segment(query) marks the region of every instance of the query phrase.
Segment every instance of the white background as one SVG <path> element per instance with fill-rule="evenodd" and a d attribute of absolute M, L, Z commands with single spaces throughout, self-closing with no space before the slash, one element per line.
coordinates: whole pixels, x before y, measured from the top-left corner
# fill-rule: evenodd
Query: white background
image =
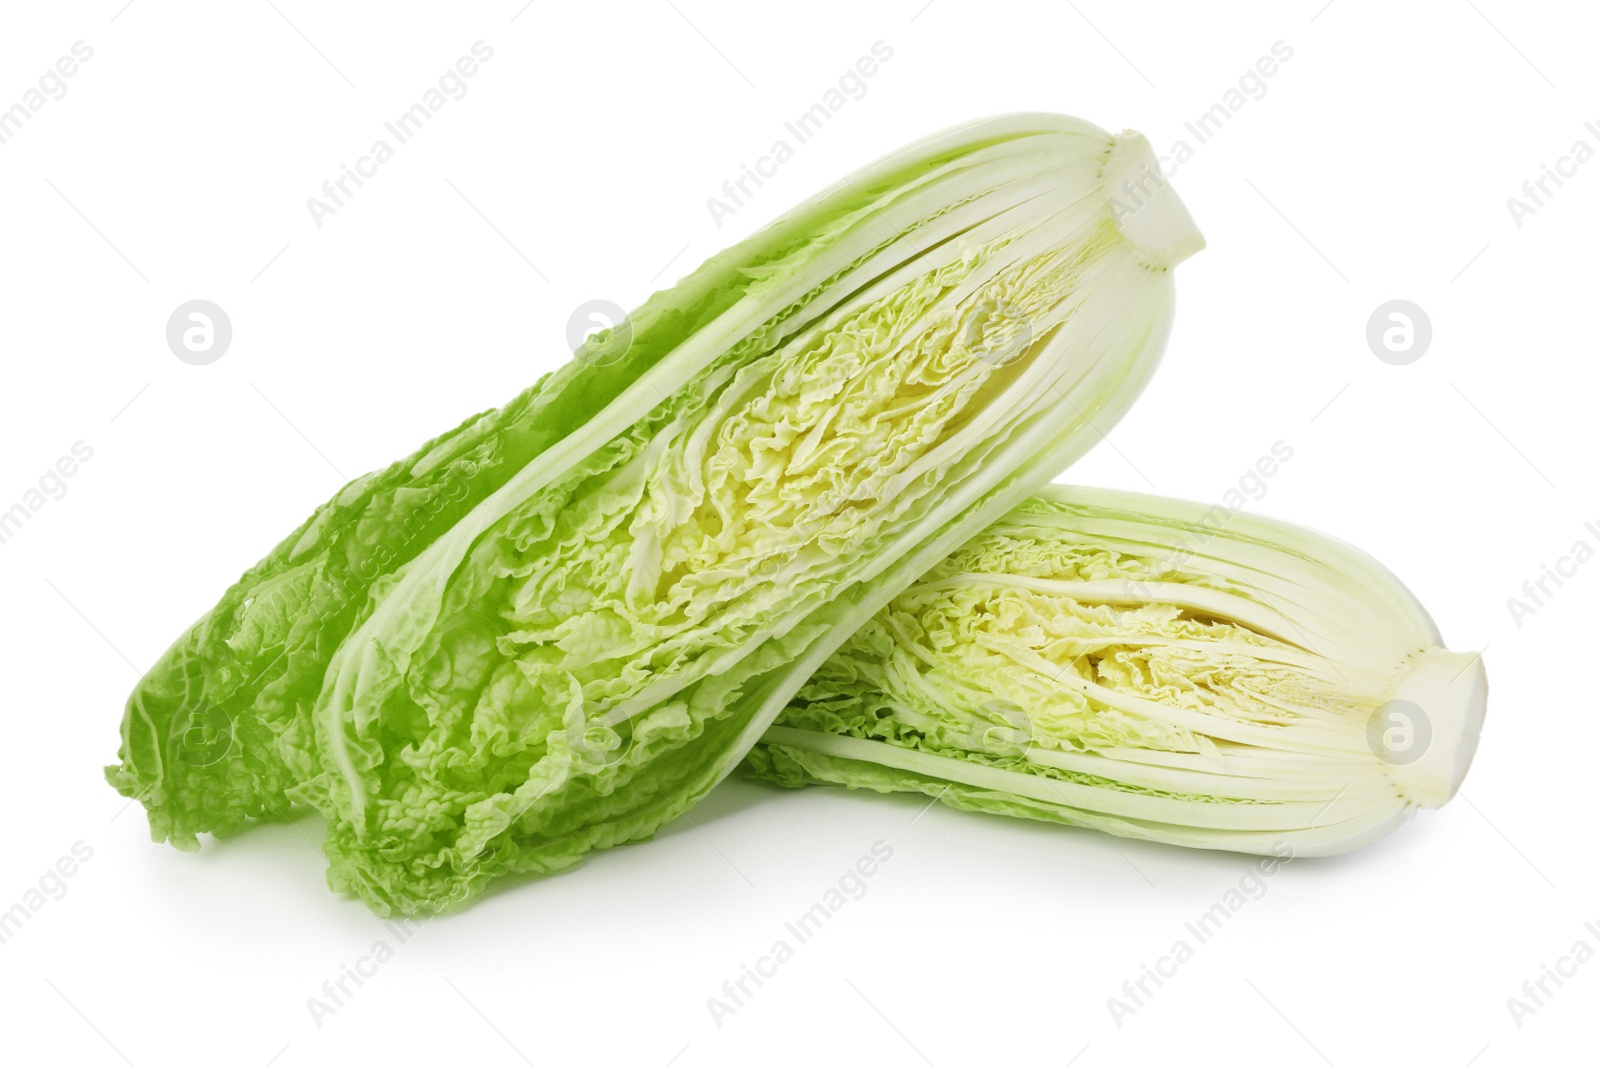
<path fill-rule="evenodd" d="M 1 510 L 16 502 L 80 439 L 94 455 L 0 552 L 5 718 L 0 911 L 18 901 L 79 840 L 93 855 L 0 951 L 0 1044 L 8 1061 L 151 1065 L 370 1062 L 701 1064 L 1239 1063 L 1444 1065 L 1591 1062 L 1600 962 L 1587 964 L 1518 1028 L 1505 1003 L 1600 921 L 1594 611 L 1600 561 L 1587 564 L 1519 627 L 1506 602 L 1600 523 L 1595 477 L 1595 251 L 1600 161 L 1587 164 L 1518 228 L 1505 202 L 1600 120 L 1594 13 L 1583 5 L 1345 0 L 1221 5 L 922 1 L 777 5 L 726 2 L 370 4 L 97 0 L 0 12 L 0 108 L 16 102 L 79 39 L 94 55 L 0 152 Z M 1137 407 L 1071 478 L 1215 502 L 1277 440 L 1295 452 L 1251 507 L 1346 537 L 1388 563 L 1431 609 L 1452 648 L 1486 650 L 1492 693 L 1483 744 L 1462 796 L 1360 854 L 1290 864 L 1136 1014 L 1115 1025 L 1106 1004 L 1246 872 L 1248 862 L 830 789 L 791 793 L 733 780 L 653 844 L 619 850 L 426 926 L 320 1027 L 306 1001 L 389 933 L 362 906 L 326 892 L 316 821 L 257 829 L 191 856 L 149 843 L 141 815 L 103 784 L 124 697 L 140 671 L 243 570 L 345 481 L 515 393 L 564 358 L 568 314 L 596 296 L 629 306 L 800 199 L 891 148 L 956 121 L 1004 110 L 1055 110 L 1197 148 L 1173 180 L 1211 244 L 1178 272 L 1179 313 L 1167 360 Z M 719 1029 L 705 1005 L 877 840 L 894 849 L 867 889 Z M 305 205 L 480 38 L 495 52 L 455 100 L 320 229 Z M 716 227 L 705 203 L 881 39 L 894 55 L 750 203 Z M 163 340 L 168 314 L 194 297 L 218 302 L 233 320 L 233 347 L 209 367 L 180 363 Z M 1417 302 L 1433 320 L 1432 348 L 1408 367 L 1380 363 L 1363 340 L 1372 309 L 1395 297 Z M 1280 39 L 1294 54 L 1206 145 L 1184 130 Z"/>

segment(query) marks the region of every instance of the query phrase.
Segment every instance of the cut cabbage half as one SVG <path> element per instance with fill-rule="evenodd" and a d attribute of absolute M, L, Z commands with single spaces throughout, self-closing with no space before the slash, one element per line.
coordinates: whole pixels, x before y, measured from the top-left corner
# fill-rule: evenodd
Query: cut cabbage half
<path fill-rule="evenodd" d="M 1392 574 L 1357 549 L 1306 529 L 1225 509 L 1113 491 L 1052 486 L 956 552 L 895 598 L 818 669 L 748 759 L 755 774 L 784 784 L 835 783 L 879 791 L 920 791 L 956 807 L 1056 821 L 1132 838 L 1260 854 L 1322 855 L 1346 851 L 1388 834 L 1418 807 L 1439 807 L 1454 795 L 1473 757 L 1485 711 L 1487 677 L 1478 655 L 1446 651 L 1428 614 Z"/>
<path fill-rule="evenodd" d="M 418 454 L 348 485 L 252 570 L 141 681 L 129 701 L 114 786 L 146 803 L 155 837 L 195 848 L 195 836 L 309 804 L 328 818 L 329 883 L 382 911 L 437 912 L 461 903 L 501 874 L 552 872 L 597 849 L 647 837 L 699 799 L 735 766 L 826 656 L 908 583 L 1084 454 L 1130 405 L 1156 364 L 1172 317 L 1171 267 L 1202 244 L 1190 218 L 1158 175 L 1146 141 L 1054 115 L 1011 115 L 972 123 L 928 138 L 856 173 L 648 300 L 626 326 L 593 338 L 569 365 L 509 404 L 427 444 Z"/>

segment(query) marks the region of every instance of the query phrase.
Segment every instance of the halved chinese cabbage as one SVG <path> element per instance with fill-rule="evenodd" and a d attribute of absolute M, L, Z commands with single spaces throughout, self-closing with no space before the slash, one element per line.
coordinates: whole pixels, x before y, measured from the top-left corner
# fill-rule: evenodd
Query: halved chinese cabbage
<path fill-rule="evenodd" d="M 350 484 L 252 571 L 155 666 L 130 697 L 114 786 L 146 801 L 154 835 L 181 845 L 303 802 L 328 817 L 329 882 L 383 911 L 437 912 L 472 895 L 499 873 L 555 871 L 592 850 L 646 837 L 706 793 L 746 752 L 816 666 L 897 591 L 1084 453 L 1130 404 L 1159 358 L 1173 310 L 1170 267 L 1202 243 L 1169 187 L 1149 188 L 1156 165 L 1142 136 L 1114 137 L 1076 119 L 1024 114 L 975 122 L 926 139 L 860 171 L 704 266 L 633 314 L 631 347 L 603 335 L 519 399 L 428 444 L 417 456 Z M 1116 198 L 1136 179 L 1144 189 L 1136 210 Z"/>
<path fill-rule="evenodd" d="M 881 791 L 920 791 L 955 807 L 1049 820 L 1134 838 L 1258 854 L 1326 855 L 1358 847 L 1391 831 L 1418 807 L 1437 807 L 1454 795 L 1475 751 L 1487 699 L 1485 672 L 1478 656 L 1446 651 L 1428 614 L 1390 572 L 1356 549 L 1310 530 L 1225 509 L 1122 492 L 1052 486 L 930 570 L 841 646 L 800 691 L 748 759 L 755 774 L 788 785 L 828 782 Z"/>

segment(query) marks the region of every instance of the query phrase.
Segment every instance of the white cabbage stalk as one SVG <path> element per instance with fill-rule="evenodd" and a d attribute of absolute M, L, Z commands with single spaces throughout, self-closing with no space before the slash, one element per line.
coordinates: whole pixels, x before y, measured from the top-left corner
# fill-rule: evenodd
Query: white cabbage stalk
<path fill-rule="evenodd" d="M 1287 846 L 1305 856 L 1346 852 L 1387 834 L 1419 807 L 1438 807 L 1454 796 L 1473 756 L 1485 710 L 1487 677 L 1477 655 L 1447 651 L 1429 615 L 1396 578 L 1368 555 L 1329 537 L 1282 522 L 1144 495 L 1053 486 L 963 547 L 898 596 L 818 671 L 750 757 L 755 773 L 788 785 L 829 782 L 884 791 L 913 789 L 958 807 L 1050 820 L 1133 838 L 1264 855 Z"/>

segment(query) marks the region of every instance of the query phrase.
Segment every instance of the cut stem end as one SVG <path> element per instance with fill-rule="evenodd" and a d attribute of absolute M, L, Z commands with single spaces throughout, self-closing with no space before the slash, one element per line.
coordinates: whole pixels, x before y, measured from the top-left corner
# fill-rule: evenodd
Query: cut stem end
<path fill-rule="evenodd" d="M 1167 179 L 1147 139 L 1137 132 L 1126 131 L 1115 139 L 1104 170 L 1104 189 L 1117 226 L 1127 240 L 1148 257 L 1154 267 L 1169 269 L 1205 247 L 1205 241 L 1193 219 Z"/>
<path fill-rule="evenodd" d="M 1487 680 L 1484 665 L 1478 653 L 1458 653 L 1436 648 L 1416 654 L 1388 703 L 1379 709 L 1369 736 L 1392 781 L 1409 802 L 1424 807 L 1439 807 L 1454 796 L 1466 774 L 1475 753 L 1486 710 Z"/>

